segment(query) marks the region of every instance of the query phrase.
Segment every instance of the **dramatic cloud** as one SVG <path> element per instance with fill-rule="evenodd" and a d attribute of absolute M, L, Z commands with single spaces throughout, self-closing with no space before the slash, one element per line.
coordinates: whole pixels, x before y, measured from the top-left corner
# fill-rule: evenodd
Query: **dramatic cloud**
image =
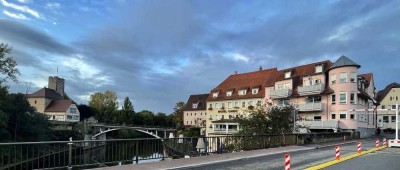
<path fill-rule="evenodd" d="M 26 15 L 21 14 L 17 14 L 10 12 L 6 10 L 3 10 L 3 13 L 8 16 L 15 19 L 28 20 L 30 19 L 25 16 Z"/>
<path fill-rule="evenodd" d="M 10 3 L 5 0 L 1 0 L 1 4 L 6 7 L 8 7 L 12 9 L 26 13 L 31 15 L 36 18 L 41 18 L 40 14 L 36 11 L 27 6 L 18 5 L 13 3 Z"/>
<path fill-rule="evenodd" d="M 79 102 L 86 103 L 92 93 L 109 89 L 115 91 L 121 100 L 127 96 L 133 99 L 136 110 L 145 109 L 170 113 L 176 102 L 186 100 L 190 94 L 207 93 L 231 74 L 258 70 L 260 66 L 264 68 L 278 67 L 278 69 L 324 60 L 334 61 L 343 54 L 361 65 L 360 73 L 373 72 L 377 88 L 381 89 L 393 81 L 398 81 L 400 69 L 395 63 L 400 63 L 400 22 L 400 2 L 396 1 L 236 1 L 176 1 L 167 2 L 151 1 L 97 1 L 73 4 L 60 3 L 59 13 L 71 13 L 68 17 L 51 20 L 45 28 L 50 30 L 48 35 L 32 27 L 43 28 L 40 24 L 25 25 L 0 19 L 0 41 L 5 41 L 15 46 L 15 55 L 25 71 L 37 70 L 37 76 L 43 76 L 35 86 L 43 85 L 48 75 L 54 75 L 57 66 L 61 70 L 59 74 L 65 78 L 67 94 Z M 60 21 L 55 29 L 53 22 Z M 39 58 L 39 63 L 33 62 Z"/>

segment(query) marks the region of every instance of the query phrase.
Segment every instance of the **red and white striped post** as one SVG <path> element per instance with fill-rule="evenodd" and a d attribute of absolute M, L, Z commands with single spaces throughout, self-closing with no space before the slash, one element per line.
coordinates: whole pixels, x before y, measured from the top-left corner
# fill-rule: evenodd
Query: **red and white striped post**
<path fill-rule="evenodd" d="M 358 142 L 357 147 L 357 152 L 360 153 L 361 153 L 361 142 Z"/>
<path fill-rule="evenodd" d="M 380 147 L 379 146 L 379 138 L 377 138 L 375 144 L 376 144 L 376 148 Z"/>
<path fill-rule="evenodd" d="M 285 170 L 290 170 L 290 155 L 289 154 L 285 154 Z"/>
<path fill-rule="evenodd" d="M 336 154 L 335 157 L 336 155 L 336 160 L 340 160 L 340 146 L 336 146 Z"/>
<path fill-rule="evenodd" d="M 383 146 L 387 145 L 386 144 L 386 138 L 383 138 Z"/>

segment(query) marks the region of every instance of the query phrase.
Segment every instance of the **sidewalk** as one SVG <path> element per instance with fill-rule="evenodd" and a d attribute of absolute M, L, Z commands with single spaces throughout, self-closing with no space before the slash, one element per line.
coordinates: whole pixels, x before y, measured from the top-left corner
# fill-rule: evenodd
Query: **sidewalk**
<path fill-rule="evenodd" d="M 107 167 L 97 168 L 100 169 L 109 169 L 126 170 L 130 169 L 141 170 L 147 170 L 152 169 L 156 170 L 167 169 L 179 169 L 187 167 L 196 167 L 204 165 L 218 163 L 243 159 L 277 154 L 284 154 L 284 153 L 301 151 L 310 150 L 338 145 L 340 145 L 357 142 L 359 140 L 349 140 L 351 141 L 341 142 L 339 141 L 320 144 L 313 144 L 298 146 L 291 146 L 272 148 L 256 150 L 239 152 L 233 153 L 219 154 L 206 156 L 196 157 L 184 159 L 184 158 L 180 159 L 176 159 L 172 160 L 170 159 L 158 162 L 137 164 Z"/>

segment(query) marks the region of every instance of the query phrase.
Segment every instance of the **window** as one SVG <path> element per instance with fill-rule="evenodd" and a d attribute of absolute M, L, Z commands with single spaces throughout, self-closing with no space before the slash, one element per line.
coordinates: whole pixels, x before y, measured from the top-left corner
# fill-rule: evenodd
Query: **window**
<path fill-rule="evenodd" d="M 186 124 L 190 124 L 188 122 L 188 120 Z"/>
<path fill-rule="evenodd" d="M 277 89 L 283 89 L 284 85 L 283 87 L 283 84 L 278 84 L 277 87 Z"/>
<path fill-rule="evenodd" d="M 239 95 L 245 95 L 247 91 L 248 90 L 239 90 Z"/>
<path fill-rule="evenodd" d="M 347 119 L 347 114 L 345 113 L 340 113 L 340 119 Z"/>
<path fill-rule="evenodd" d="M 213 108 L 212 103 L 210 103 L 209 106 L 209 108 Z"/>
<path fill-rule="evenodd" d="M 395 97 L 397 102 L 398 99 L 398 96 Z"/>
<path fill-rule="evenodd" d="M 333 94 L 331 96 L 331 104 L 335 104 L 336 102 L 336 96 L 337 95 Z"/>
<path fill-rule="evenodd" d="M 342 83 L 346 83 L 347 81 L 347 74 L 345 73 L 340 73 L 339 82 Z"/>
<path fill-rule="evenodd" d="M 392 105 L 392 109 L 396 110 L 396 105 Z"/>
<path fill-rule="evenodd" d="M 214 92 L 213 94 L 213 98 L 219 97 L 218 96 L 219 92 Z"/>
<path fill-rule="evenodd" d="M 396 116 L 391 116 L 391 122 L 396 122 Z"/>
<path fill-rule="evenodd" d="M 187 115 L 188 117 L 188 112 Z"/>
<path fill-rule="evenodd" d="M 35 99 L 34 103 L 37 104 L 37 101 Z"/>
<path fill-rule="evenodd" d="M 392 101 L 392 96 L 390 96 L 390 101 Z"/>
<path fill-rule="evenodd" d="M 234 107 L 239 107 L 238 104 L 238 102 L 234 102 Z"/>
<path fill-rule="evenodd" d="M 225 103 L 222 103 L 221 105 L 221 109 L 224 109 L 225 107 Z"/>
<path fill-rule="evenodd" d="M 68 115 L 67 114 L 67 119 L 70 119 L 71 121 L 72 117 L 73 116 Z"/>
<path fill-rule="evenodd" d="M 340 104 L 346 104 L 347 102 L 347 96 L 346 92 L 341 92 L 339 95 Z"/>
<path fill-rule="evenodd" d="M 385 105 L 382 105 L 381 108 L 384 109 L 385 109 Z"/>
<path fill-rule="evenodd" d="M 232 96 L 232 92 L 234 91 L 227 91 L 226 94 L 226 96 Z"/>
<path fill-rule="evenodd" d="M 257 94 L 259 90 L 258 88 L 254 88 L 253 90 L 252 88 L 252 94 Z"/>
<path fill-rule="evenodd" d="M 78 113 L 76 111 L 78 110 L 75 108 L 70 108 L 70 113 Z"/>
<path fill-rule="evenodd" d="M 193 116 L 193 113 L 191 113 L 191 116 Z"/>
<path fill-rule="evenodd" d="M 253 106 L 253 101 L 249 101 L 249 106 Z"/>
<path fill-rule="evenodd" d="M 259 99 L 257 102 L 257 106 L 261 106 L 261 101 Z"/>
<path fill-rule="evenodd" d="M 290 78 L 291 76 L 291 71 L 288 71 L 284 73 L 284 78 Z"/>
<path fill-rule="evenodd" d="M 389 116 L 383 116 L 383 122 L 388 123 L 389 122 L 388 117 Z"/>
<path fill-rule="evenodd" d="M 215 106 L 218 110 L 219 106 L 219 103 L 215 103 Z"/>
<path fill-rule="evenodd" d="M 336 74 L 332 74 L 330 78 L 331 78 L 331 84 L 335 84 L 336 82 Z"/>
<path fill-rule="evenodd" d="M 228 108 L 232 108 L 232 102 L 228 102 Z"/>
<path fill-rule="evenodd" d="M 350 119 L 355 119 L 355 114 L 350 114 Z"/>
<path fill-rule="evenodd" d="M 195 115 L 196 117 L 196 112 Z"/>
<path fill-rule="evenodd" d="M 189 123 L 192 124 L 192 121 Z"/>
<path fill-rule="evenodd" d="M 331 119 L 336 119 L 336 114 L 335 113 L 331 113 Z"/>
<path fill-rule="evenodd" d="M 193 103 L 192 106 L 193 109 L 196 109 L 198 107 L 198 103 Z"/>
<path fill-rule="evenodd" d="M 283 100 L 278 100 L 278 104 L 276 105 L 281 106 L 288 106 L 290 102 L 290 100 L 286 99 L 281 99 Z"/>
<path fill-rule="evenodd" d="M 289 83 L 284 83 L 283 86 L 284 89 L 290 89 L 291 88 Z"/>
<path fill-rule="evenodd" d="M 351 72 L 349 76 L 350 77 L 350 81 L 351 83 L 355 83 L 356 81 L 356 77 L 357 77 L 355 72 Z"/>
<path fill-rule="evenodd" d="M 242 108 L 245 108 L 245 102 L 242 102 Z"/>
<path fill-rule="evenodd" d="M 356 102 L 355 97 L 355 93 L 353 92 L 351 93 L 350 94 L 350 102 L 351 104 L 355 104 L 355 100 Z"/>
<path fill-rule="evenodd" d="M 319 65 L 315 67 L 315 73 L 322 73 L 323 67 L 322 65 Z"/>
<path fill-rule="evenodd" d="M 321 116 L 314 116 L 314 121 L 321 121 Z"/>

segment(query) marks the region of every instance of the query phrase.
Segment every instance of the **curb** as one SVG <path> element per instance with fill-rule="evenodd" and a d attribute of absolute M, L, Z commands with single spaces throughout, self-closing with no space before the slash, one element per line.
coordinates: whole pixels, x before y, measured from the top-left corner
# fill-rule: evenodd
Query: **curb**
<path fill-rule="evenodd" d="M 373 152 L 386 148 L 388 146 L 380 146 L 382 147 L 375 148 L 365 151 L 364 151 L 361 153 L 355 153 L 344 157 L 339 160 L 332 160 L 318 165 L 307 168 L 304 170 L 317 170 L 321 169 L 337 164 L 351 159 L 354 158 Z"/>

